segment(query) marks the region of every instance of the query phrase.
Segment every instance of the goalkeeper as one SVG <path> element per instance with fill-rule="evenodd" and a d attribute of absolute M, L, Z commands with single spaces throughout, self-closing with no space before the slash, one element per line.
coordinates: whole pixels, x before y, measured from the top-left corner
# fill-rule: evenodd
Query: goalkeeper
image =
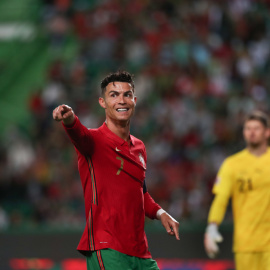
<path fill-rule="evenodd" d="M 269 122 L 267 115 L 259 111 L 255 111 L 248 116 L 244 123 L 243 133 L 246 144 L 245 149 L 227 158 L 222 165 L 219 171 L 213 190 L 215 197 L 211 206 L 208 218 L 208 224 L 205 235 L 204 242 L 206 252 L 210 258 L 214 258 L 217 254 L 219 250 L 217 243 L 222 242 L 222 237 L 218 231 L 218 225 L 222 222 L 229 199 L 232 198 L 232 205 L 234 224 L 233 250 L 235 254 L 235 262 L 237 270 L 270 270 L 270 151 L 268 145 L 268 140 L 270 135 Z"/>

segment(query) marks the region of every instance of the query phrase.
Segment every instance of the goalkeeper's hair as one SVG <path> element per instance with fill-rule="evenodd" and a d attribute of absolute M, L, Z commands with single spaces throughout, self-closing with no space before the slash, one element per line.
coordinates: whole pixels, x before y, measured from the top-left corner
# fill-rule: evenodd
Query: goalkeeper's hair
<path fill-rule="evenodd" d="M 246 119 L 245 120 L 245 124 L 248 121 L 252 120 L 256 120 L 262 123 L 265 128 L 270 128 L 270 123 L 268 115 L 264 112 L 259 110 L 256 110 L 247 115 Z"/>
<path fill-rule="evenodd" d="M 104 96 L 106 89 L 106 88 L 109 83 L 120 82 L 126 82 L 130 84 L 131 84 L 133 93 L 135 91 L 134 86 L 134 81 L 133 78 L 135 77 L 128 72 L 123 70 L 119 70 L 113 73 L 108 74 L 101 82 L 101 92 L 102 96 Z"/>

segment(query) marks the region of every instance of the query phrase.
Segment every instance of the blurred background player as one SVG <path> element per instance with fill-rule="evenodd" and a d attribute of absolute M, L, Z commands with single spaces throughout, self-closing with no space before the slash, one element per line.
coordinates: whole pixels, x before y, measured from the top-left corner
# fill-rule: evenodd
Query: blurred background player
<path fill-rule="evenodd" d="M 147 191 L 145 181 L 146 161 L 147 159 L 144 143 L 130 134 L 130 120 L 134 113 L 137 99 L 134 94 L 134 84 L 132 76 L 128 72 L 122 71 L 110 74 L 101 81 L 102 94 L 99 100 L 100 106 L 105 109 L 106 119 L 105 123 L 98 129 L 88 129 L 81 124 L 71 107 L 64 105 L 58 106 L 53 112 L 53 118 L 57 121 L 62 121 L 65 129 L 76 149 L 78 157 L 78 166 L 84 191 L 86 218 L 86 226 L 78 248 L 87 258 L 87 269 L 116 269 L 147 269 L 152 270 L 159 269 L 155 261 L 151 259 L 151 255 L 148 249 L 148 245 L 144 231 L 145 215 L 153 219 L 160 219 L 169 234 L 174 236 L 179 240 L 178 228 L 180 224 L 164 211 L 152 198 Z"/>
<path fill-rule="evenodd" d="M 207 253 L 210 258 L 214 258 L 219 251 L 217 243 L 222 242 L 223 238 L 218 231 L 218 225 L 222 222 L 229 199 L 232 198 L 232 206 L 234 222 L 234 245 L 235 261 L 237 270 L 270 270 L 270 165 L 270 151 L 268 145 L 268 141 L 270 134 L 269 123 L 269 119 L 267 115 L 260 111 L 255 111 L 248 115 L 244 123 L 243 133 L 246 144 L 245 149 L 227 158 L 222 165 L 218 173 L 213 189 L 215 196 L 210 209 L 204 242 L 205 248 Z"/>

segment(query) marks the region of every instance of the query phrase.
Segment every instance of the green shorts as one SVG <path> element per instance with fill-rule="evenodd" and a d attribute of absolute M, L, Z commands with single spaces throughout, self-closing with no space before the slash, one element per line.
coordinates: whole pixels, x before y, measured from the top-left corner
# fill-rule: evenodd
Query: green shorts
<path fill-rule="evenodd" d="M 91 252 L 91 254 L 87 256 L 87 270 L 142 270 L 159 270 L 156 261 L 152 259 L 145 259 L 127 255 L 111 249 L 104 249 L 100 250 Z"/>

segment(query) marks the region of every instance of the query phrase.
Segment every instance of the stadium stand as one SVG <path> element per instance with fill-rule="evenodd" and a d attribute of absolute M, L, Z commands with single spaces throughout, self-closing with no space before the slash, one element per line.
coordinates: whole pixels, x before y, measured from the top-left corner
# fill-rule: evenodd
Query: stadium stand
<path fill-rule="evenodd" d="M 269 112 L 269 73 L 270 65 L 269 42 L 269 5 L 267 1 L 174 1 L 170 0 L 156 1 L 119 1 L 115 0 L 105 1 L 43 1 L 37 8 L 33 1 L 28 0 L 26 5 L 31 5 L 32 22 L 38 30 L 45 29 L 43 33 L 22 46 L 21 42 L 13 42 L 12 46 L 0 43 L 1 65 L 0 85 L 1 97 L 0 103 L 1 117 L 6 124 L 1 128 L 2 138 L 0 156 L 0 171 L 2 179 L 0 183 L 0 229 L 45 226 L 68 228 L 82 227 L 85 219 L 75 153 L 60 125 L 53 122 L 51 115 L 53 108 L 60 103 L 69 104 L 87 127 L 97 127 L 105 120 L 97 102 L 100 80 L 108 72 L 122 68 L 135 74 L 136 93 L 139 100 L 132 126 L 132 134 L 145 141 L 148 154 L 147 187 L 154 199 L 183 223 L 194 224 L 205 224 L 210 203 L 212 198 L 211 189 L 218 168 L 225 157 L 244 146 L 239 141 L 243 116 L 255 107 Z M 2 0 L 1 4 L 8 2 L 22 5 L 24 1 Z"/>

